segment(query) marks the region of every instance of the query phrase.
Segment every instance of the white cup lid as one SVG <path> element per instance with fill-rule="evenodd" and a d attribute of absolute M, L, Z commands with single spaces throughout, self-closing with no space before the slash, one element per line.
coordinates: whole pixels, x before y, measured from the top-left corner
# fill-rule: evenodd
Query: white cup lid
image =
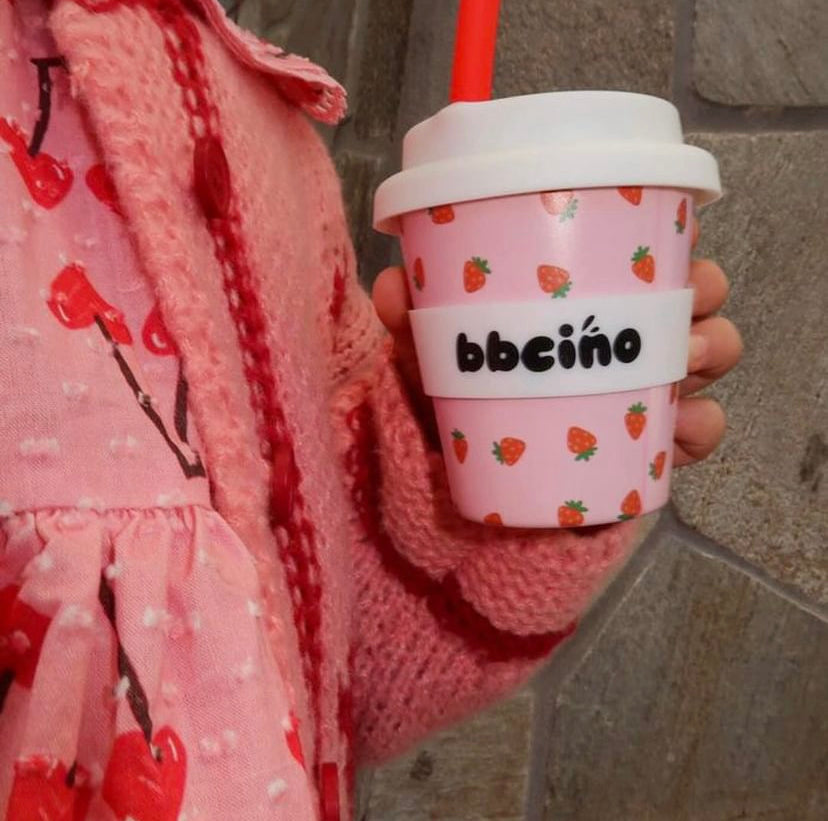
<path fill-rule="evenodd" d="M 623 92 L 599 91 L 571 91 L 519 96 L 483 102 L 455 102 L 411 129 L 404 137 L 402 171 L 385 180 L 376 191 L 374 205 L 374 228 L 385 233 L 399 234 L 399 215 L 433 206 L 537 191 L 634 185 L 678 188 L 692 191 L 701 206 L 720 197 L 721 187 L 716 159 L 707 151 L 684 143 L 679 113 L 670 102 L 653 96 Z"/>

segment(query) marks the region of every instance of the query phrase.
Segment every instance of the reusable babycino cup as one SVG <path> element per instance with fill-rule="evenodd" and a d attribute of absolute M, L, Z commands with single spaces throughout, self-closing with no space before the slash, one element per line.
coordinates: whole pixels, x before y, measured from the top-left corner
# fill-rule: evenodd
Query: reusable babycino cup
<path fill-rule="evenodd" d="M 657 509 L 668 501 L 678 381 L 685 377 L 693 291 L 687 287 L 695 206 L 712 201 L 721 193 L 717 165 L 709 152 L 684 144 L 677 110 L 667 101 L 637 93 L 589 91 L 531 95 L 484 102 L 454 103 L 409 131 L 403 143 L 403 170 L 382 183 L 375 196 L 375 227 L 400 236 L 413 306 L 410 314 L 425 391 L 433 398 L 453 501 L 463 517 L 491 524 L 527 527 L 566 527 L 614 522 Z"/>

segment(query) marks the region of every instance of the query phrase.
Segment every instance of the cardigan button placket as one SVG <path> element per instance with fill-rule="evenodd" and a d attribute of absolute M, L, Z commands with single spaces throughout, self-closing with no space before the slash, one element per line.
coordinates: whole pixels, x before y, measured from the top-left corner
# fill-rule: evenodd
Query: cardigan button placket
<path fill-rule="evenodd" d="M 230 210 L 231 194 L 231 184 L 229 167 L 224 150 L 219 139 L 214 136 L 206 136 L 196 139 L 193 158 L 194 188 L 197 199 L 205 215 L 210 219 L 221 219 L 228 216 Z"/>
<path fill-rule="evenodd" d="M 337 763 L 325 762 L 321 765 L 320 784 L 321 807 L 322 815 L 321 821 L 341 821 L 340 810 L 339 780 Z"/>
<path fill-rule="evenodd" d="M 284 525 L 291 519 L 294 507 L 297 485 L 297 472 L 292 449 L 288 444 L 279 444 L 274 451 L 272 461 L 271 508 L 271 515 L 275 524 Z"/>

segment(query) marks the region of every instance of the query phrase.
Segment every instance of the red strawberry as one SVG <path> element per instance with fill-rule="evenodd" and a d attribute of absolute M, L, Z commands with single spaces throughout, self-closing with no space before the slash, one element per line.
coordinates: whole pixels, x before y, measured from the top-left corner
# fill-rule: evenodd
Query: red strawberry
<path fill-rule="evenodd" d="M 422 290 L 425 284 L 425 273 L 421 257 L 417 257 L 414 263 L 413 282 L 417 290 Z"/>
<path fill-rule="evenodd" d="M 636 440 L 640 437 L 644 430 L 646 425 L 646 415 L 647 408 L 641 403 L 636 403 L 629 408 L 624 418 L 625 425 L 628 432 L 631 437 Z"/>
<path fill-rule="evenodd" d="M 96 198 L 111 209 L 115 213 L 123 217 L 123 214 L 118 200 L 117 193 L 111 178 L 104 164 L 100 163 L 89 168 L 85 177 L 87 185 Z"/>
<path fill-rule="evenodd" d="M 558 519 L 560 527 L 573 527 L 581 525 L 585 522 L 583 514 L 589 511 L 581 501 L 568 501 L 558 508 Z"/>
<path fill-rule="evenodd" d="M 21 178 L 33 200 L 43 208 L 51 209 L 58 205 L 68 194 L 73 182 L 73 173 L 67 164 L 44 152 L 39 152 L 33 157 L 28 152 L 27 137 L 17 124 L 0 117 L 0 138 L 11 147 L 10 157 L 14 163 Z"/>
<path fill-rule="evenodd" d="M 587 461 L 597 452 L 597 439 L 591 432 L 579 427 L 570 427 L 567 434 L 567 447 L 571 452 L 576 454 L 576 461 Z"/>
<path fill-rule="evenodd" d="M 186 752 L 180 739 L 170 727 L 164 726 L 154 734 L 150 745 L 140 730 L 132 731 L 117 737 L 114 743 L 102 786 L 102 797 L 120 821 L 130 818 L 136 821 L 178 821 L 186 779 L 187 759 Z"/>
<path fill-rule="evenodd" d="M 452 443 L 457 459 L 461 464 L 465 461 L 468 451 L 468 442 L 463 433 L 457 429 L 452 430 Z"/>
<path fill-rule="evenodd" d="M 520 459 L 526 448 L 525 442 L 519 439 L 511 437 L 504 437 L 499 442 L 494 442 L 492 452 L 498 462 L 509 466 L 513 465 Z"/>
<path fill-rule="evenodd" d="M 36 610 L 18 598 L 19 587 L 11 585 L 0 589 L 0 673 L 12 670 L 16 683 L 23 687 L 31 689 L 40 653 L 51 619 Z"/>
<path fill-rule="evenodd" d="M 650 465 L 649 473 L 652 478 L 656 480 L 660 479 L 663 473 L 667 455 L 665 451 L 661 451 L 656 454 L 653 462 Z"/>
<path fill-rule="evenodd" d="M 676 400 L 678 396 L 679 390 L 679 382 L 673 382 L 670 387 L 670 399 L 669 397 L 670 404 L 673 404 Z"/>
<path fill-rule="evenodd" d="M 299 732 L 299 723 L 297 718 L 292 710 L 283 724 L 287 745 L 293 757 L 303 768 L 306 767 Z"/>
<path fill-rule="evenodd" d="M 488 261 L 478 257 L 473 257 L 464 264 L 464 287 L 467 292 L 474 292 L 482 288 L 486 283 L 486 275 L 492 273 L 488 265 Z"/>
<path fill-rule="evenodd" d="M 627 495 L 622 502 L 621 507 L 621 513 L 618 517 L 619 520 L 628 520 L 640 515 L 642 508 L 640 497 L 637 490 L 632 490 Z"/>
<path fill-rule="evenodd" d="M 93 790 L 89 782 L 89 775 L 83 767 L 75 765 L 68 770 L 64 764 L 55 758 L 42 755 L 35 755 L 15 762 L 15 773 L 5 817 L 6 821 L 82 821 L 86 818 L 93 795 Z"/>
<path fill-rule="evenodd" d="M 537 276 L 540 287 L 546 293 L 551 293 L 553 298 L 565 297 L 570 289 L 572 284 L 570 280 L 570 274 L 565 270 L 556 266 L 546 265 L 540 265 L 537 270 Z"/>
<path fill-rule="evenodd" d="M 446 224 L 452 222 L 455 218 L 455 214 L 452 205 L 447 204 L 429 208 L 428 212 L 434 224 Z"/>
<path fill-rule="evenodd" d="M 550 191 L 541 193 L 540 197 L 544 208 L 550 214 L 554 216 L 558 216 L 561 223 L 574 218 L 578 205 L 578 201 L 575 197 L 573 191 Z"/>
<path fill-rule="evenodd" d="M 639 246 L 633 255 L 631 261 L 633 262 L 631 269 L 635 276 L 647 283 L 651 283 L 655 276 L 655 261 L 653 257 L 649 252 L 649 247 Z"/>
<path fill-rule="evenodd" d="M 503 522 L 500 514 L 496 512 L 493 512 L 486 515 L 483 520 L 484 523 L 491 526 L 503 526 Z"/>
<path fill-rule="evenodd" d="M 162 319 L 157 303 L 147 316 L 142 329 L 142 339 L 146 348 L 152 353 L 160 356 L 175 355 L 177 351 L 174 341 L 167 331 Z"/>
<path fill-rule="evenodd" d="M 687 217 L 688 201 L 685 197 L 677 208 L 677 217 L 675 223 L 677 233 L 683 234 L 685 230 L 687 222 Z"/>
<path fill-rule="evenodd" d="M 619 187 L 618 191 L 621 195 L 623 197 L 633 205 L 638 206 L 642 200 L 643 191 L 642 187 L 636 186 L 626 186 L 624 187 Z"/>
<path fill-rule="evenodd" d="M 125 323 L 123 313 L 106 302 L 96 291 L 87 279 L 85 269 L 78 263 L 66 266 L 51 283 L 51 294 L 46 303 L 54 315 L 66 328 L 75 329 L 88 327 L 94 323 L 95 317 L 99 317 L 114 341 L 123 344 L 132 344 L 132 338 L 129 330 Z"/>

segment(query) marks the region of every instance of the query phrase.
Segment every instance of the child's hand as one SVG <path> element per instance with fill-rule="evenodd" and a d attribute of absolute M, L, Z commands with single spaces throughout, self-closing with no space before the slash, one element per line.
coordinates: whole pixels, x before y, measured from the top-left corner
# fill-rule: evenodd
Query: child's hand
<path fill-rule="evenodd" d="M 720 443 L 725 431 L 725 415 L 718 402 L 710 398 L 689 396 L 720 378 L 738 363 L 742 353 L 742 342 L 739 332 L 729 320 L 713 315 L 724 305 L 729 289 L 728 281 L 720 266 L 709 260 L 695 260 L 691 265 L 690 283 L 695 290 L 689 361 L 689 374 L 681 384 L 677 426 L 675 436 L 675 466 L 681 466 L 706 458 Z M 373 301 L 379 317 L 394 338 L 398 366 L 420 411 L 427 433 L 436 440 L 436 429 L 430 402 L 423 392 L 418 370 L 413 339 L 407 312 L 410 306 L 404 271 L 400 268 L 387 268 L 377 277 L 373 289 Z M 698 230 L 696 226 L 694 245 L 698 238 Z"/>

